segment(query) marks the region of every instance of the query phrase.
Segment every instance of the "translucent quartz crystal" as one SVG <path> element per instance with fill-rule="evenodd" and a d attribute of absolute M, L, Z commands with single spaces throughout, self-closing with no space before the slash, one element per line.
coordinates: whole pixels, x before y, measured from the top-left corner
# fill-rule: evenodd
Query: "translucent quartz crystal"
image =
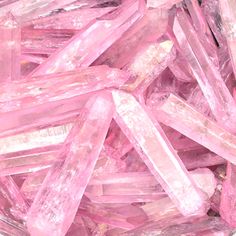
<path fill-rule="evenodd" d="M 102 204 L 93 204 L 88 201 L 83 200 L 85 201 L 82 201 L 78 211 L 78 215 L 84 216 L 88 217 L 96 222 L 115 227 L 118 227 L 124 229 L 132 229 L 141 225 L 148 220 L 148 219 L 145 213 L 138 205 L 124 204 L 114 204 L 110 205 Z"/>
<path fill-rule="evenodd" d="M 60 146 L 56 145 L 50 148 L 53 150 L 48 149 L 47 147 L 45 151 L 45 147 L 41 149 L 34 149 L 27 152 L 19 152 L 13 153 L 6 155 L 1 155 L 0 164 L 0 176 L 4 176 L 22 174 L 33 172 L 45 169 L 47 169 L 52 166 L 52 164 L 58 159 L 56 159 Z"/>
<path fill-rule="evenodd" d="M 226 128 L 232 132 L 236 130 L 236 124 L 235 120 L 236 114 L 236 106 L 234 101 L 219 72 L 210 59 L 208 55 L 198 37 L 196 32 L 193 28 L 186 14 L 182 11 L 178 11 L 174 22 L 173 29 L 174 32 L 181 49 L 181 53 L 187 58 L 188 62 L 191 67 L 192 72 L 198 83 L 210 107 L 212 112 L 219 123 Z"/>
<path fill-rule="evenodd" d="M 5 216 L 2 214 L 0 214 L 0 234 L 6 236 L 4 235 L 8 236 L 13 235 L 30 236 L 26 229 L 25 229 L 24 225 L 14 220 L 9 217 Z"/>
<path fill-rule="evenodd" d="M 21 80 L 20 82 L 8 84 L 8 83 L 3 84 L 0 88 L 0 112 L 12 111 L 17 109 L 21 109 L 26 107 L 39 105 L 44 103 L 55 102 L 59 100 L 67 99 L 102 89 L 112 87 L 120 87 L 128 78 L 128 74 L 118 69 L 110 68 L 106 66 L 99 66 L 95 67 L 91 67 L 83 69 L 80 69 L 70 72 L 48 75 L 36 77 L 30 80 Z"/>
<path fill-rule="evenodd" d="M 132 26 L 134 22 L 140 18 L 143 14 L 143 12 L 139 11 L 139 2 L 135 0 L 128 0 L 122 5 L 118 12 L 118 15 L 116 11 L 101 18 L 97 20 L 85 29 L 81 31 L 77 34 L 61 49 L 56 52 L 30 74 L 34 76 L 39 75 L 49 74 L 59 72 L 67 71 L 75 69 L 79 67 L 87 67 L 93 62 L 110 46 L 118 39 L 122 36 L 122 34 Z M 94 41 L 94 35 L 96 35 L 96 41 Z"/>
<path fill-rule="evenodd" d="M 124 173 L 114 173 L 113 176 L 107 175 L 106 174 L 93 178 L 86 189 L 86 194 L 93 202 L 108 203 L 123 203 L 142 202 L 149 202 L 156 201 L 166 196 L 166 194 L 158 182 L 157 182 L 152 174 L 148 172 L 128 172 Z M 214 176 L 212 172 L 208 169 L 201 168 L 190 172 L 190 174 L 199 188 L 201 188 L 204 192 L 208 194 L 209 198 L 213 195 L 216 187 L 216 181 Z"/>
<path fill-rule="evenodd" d="M 161 42 L 149 44 L 144 46 L 140 49 L 138 53 L 131 62 L 129 65 L 124 68 L 131 74 L 131 78 L 127 81 L 123 88 L 129 91 L 137 90 L 136 93 L 142 94 L 147 88 L 157 77 L 175 58 L 175 52 L 173 44 L 170 40 L 166 40 Z"/>
<path fill-rule="evenodd" d="M 72 223 L 86 187 L 91 176 L 100 152 L 108 130 L 113 114 L 113 105 L 109 94 L 105 92 L 102 94 L 91 98 L 85 106 L 82 114 L 71 131 L 59 153 L 58 160 L 52 167 L 48 173 L 44 181 L 42 186 L 36 196 L 28 214 L 28 218 L 27 223 L 28 229 L 32 236 L 47 235 L 64 235 L 67 231 Z"/>
<path fill-rule="evenodd" d="M 219 67 L 219 62 L 217 52 L 217 48 L 213 38 L 209 27 L 198 2 L 198 0 L 185 0 L 186 5 L 192 19 L 194 28 L 198 32 L 198 36 L 207 53 L 216 67 Z"/>
<path fill-rule="evenodd" d="M 14 218 L 19 220 L 25 219 L 27 211 L 28 211 L 28 205 L 23 195 L 20 191 L 18 187 L 12 178 L 13 177 L 8 176 L 4 177 L 0 177 L 0 192 L 2 197 L 7 200 L 8 206 L 7 208 L 3 210 L 6 215 L 10 215 L 14 216 Z M 4 207 L 1 203 L 1 208 Z M 6 213 L 5 211 L 6 209 Z"/>
<path fill-rule="evenodd" d="M 223 26 L 223 31 L 225 38 L 226 36 L 228 46 L 229 54 L 231 59 L 231 63 L 233 68 L 234 74 L 236 77 L 236 25 L 236 11 L 235 13 L 236 6 L 236 2 L 233 0 L 219 0 L 219 2 L 220 14 Z"/>
<path fill-rule="evenodd" d="M 80 110 L 91 95 L 91 92 L 109 87 L 119 87 L 127 80 L 128 76 L 126 72 L 116 69 L 109 68 L 106 66 L 100 66 L 98 67 L 90 67 L 85 69 L 81 69 L 71 72 L 49 75 L 41 77 L 35 77 L 32 81 L 21 80 L 21 83 L 17 83 L 5 84 L 1 86 L 0 104 L 1 120 L 4 124 L 0 128 L 0 136 L 10 135 L 30 129 L 39 129 L 43 125 L 55 124 L 55 122 L 62 121 L 73 117 L 77 117 Z"/>
<path fill-rule="evenodd" d="M 185 215 L 194 214 L 203 214 L 207 208 L 206 200 L 203 196 L 201 191 L 198 189 L 189 175 L 181 161 L 170 144 L 161 128 L 158 124 L 155 125 L 152 118 L 150 118 L 151 114 L 146 112 L 144 107 L 139 104 L 132 95 L 124 92 L 114 90 L 112 93 L 116 109 L 116 121 L 128 138 L 152 173 L 175 204 L 178 209 Z"/>
<path fill-rule="evenodd" d="M 169 69 L 170 69 L 177 79 L 185 82 L 189 81 L 193 81 L 194 79 L 192 75 L 191 76 L 191 71 L 188 64 L 187 63 L 185 58 L 178 52 L 176 52 L 176 58 L 173 62 L 168 65 Z"/>
<path fill-rule="evenodd" d="M 217 0 L 202 0 L 201 9 L 202 7 L 203 12 L 208 24 L 210 27 L 217 42 L 221 48 L 226 46 L 226 40 L 223 34 L 221 18 L 219 10 L 219 1 Z"/>
<path fill-rule="evenodd" d="M 216 123 L 208 118 L 204 115 L 197 111 L 192 107 L 184 101 L 178 97 L 172 94 L 171 94 L 163 104 L 159 104 L 159 108 L 154 108 L 157 104 L 158 107 L 158 102 L 150 101 L 150 105 L 153 109 L 151 110 L 157 119 L 166 125 L 168 125 L 195 141 L 227 160 L 231 162 L 236 164 L 236 136 L 235 136 L 224 129 Z"/>
<path fill-rule="evenodd" d="M 52 0 L 54 1 L 48 0 L 20 0 L 22 1 L 17 1 L 12 4 L 10 4 L 1 9 L 1 13 L 3 14 L 9 10 L 20 19 L 21 22 L 24 23 L 37 17 L 41 15 L 68 4 L 74 2 L 74 0 L 62 0 L 64 1 L 56 0 Z"/>
<path fill-rule="evenodd" d="M 219 156 L 213 153 L 208 153 L 200 154 L 195 152 L 197 151 L 191 151 L 188 153 L 189 152 L 178 153 L 182 161 L 187 169 L 189 170 L 197 168 L 207 167 L 220 165 L 226 163 L 226 160 Z"/>
<path fill-rule="evenodd" d="M 86 194 L 93 202 L 102 203 L 124 203 L 141 202 L 145 202 L 154 201 L 166 196 L 158 182 L 155 179 L 149 172 L 133 172 L 127 173 L 115 173 L 111 176 L 106 174 L 94 178 L 90 181 L 89 185 L 86 189 Z"/>
<path fill-rule="evenodd" d="M 20 45 L 21 35 L 21 29 L 19 24 L 11 13 L 7 13 L 7 14 L 1 17 L 0 20 L 0 75 L 0 82 L 7 82 L 20 79 L 20 63 L 21 49 Z"/>
<path fill-rule="evenodd" d="M 52 54 L 57 50 L 65 45 L 72 37 L 77 32 L 74 30 L 62 29 L 58 30 L 48 29 L 35 29 L 33 30 L 29 27 L 27 27 L 22 29 L 22 39 L 21 43 L 22 49 L 22 53 L 27 54 L 46 55 L 48 56 Z M 46 57 L 45 57 L 44 61 L 48 58 Z"/>
<path fill-rule="evenodd" d="M 153 0 L 147 0 L 147 7 L 154 8 L 163 8 L 170 9 L 173 5 L 178 3 L 182 1 L 180 0 L 170 0 L 172 1 L 165 0 L 161 0 L 157 1 Z"/>
<path fill-rule="evenodd" d="M 222 190 L 220 206 L 220 214 L 223 219 L 230 225 L 233 227 L 236 227 L 236 206 L 235 208 L 236 200 L 236 185 L 235 181 L 236 173 L 236 166 L 232 164 L 228 163 L 227 170 L 227 176 L 224 182 L 223 181 L 223 186 Z"/>
<path fill-rule="evenodd" d="M 204 218 L 197 219 L 189 218 L 186 219 L 176 218 L 171 221 L 169 220 L 151 223 L 142 227 L 126 232 L 120 235 L 124 236 L 149 235 L 161 236 L 180 235 L 193 235 L 200 236 L 205 235 L 201 232 L 209 230 L 216 231 L 227 231 L 229 236 L 230 228 L 218 217 L 202 217 Z M 215 234 L 210 234 L 213 235 Z"/>
<path fill-rule="evenodd" d="M 118 40 L 99 57 L 93 64 L 96 65 L 105 64 L 111 67 L 122 68 L 128 64 L 130 64 L 130 60 L 134 59 L 135 56 L 138 52 L 140 48 L 151 43 L 155 43 L 157 39 L 161 37 L 166 31 L 168 24 L 168 16 L 167 11 L 163 11 L 162 9 L 147 9 L 145 14 L 140 20 L 136 21 L 130 29 L 124 33 L 122 37 Z"/>
<path fill-rule="evenodd" d="M 78 30 L 82 29 L 93 20 L 102 16 L 105 14 L 110 12 L 116 8 L 114 7 L 108 7 L 104 8 L 88 8 L 75 9 L 77 10 L 67 12 L 59 13 L 55 16 L 55 15 L 44 17 L 34 20 L 29 23 L 33 24 L 34 29 L 74 29 Z"/>
<path fill-rule="evenodd" d="M 0 7 L 3 7 L 10 4 L 15 2 L 19 0 L 2 0 L 0 4 Z"/>
<path fill-rule="evenodd" d="M 22 133 L 16 135 L 3 138 L 0 138 L 0 144 L 1 148 L 0 151 L 0 155 L 16 152 L 28 151 L 34 149 L 39 148 L 47 150 L 52 146 L 55 145 L 62 144 L 66 138 L 73 125 L 73 123 L 66 123 L 68 124 L 64 124 L 46 128 L 34 131 Z"/>

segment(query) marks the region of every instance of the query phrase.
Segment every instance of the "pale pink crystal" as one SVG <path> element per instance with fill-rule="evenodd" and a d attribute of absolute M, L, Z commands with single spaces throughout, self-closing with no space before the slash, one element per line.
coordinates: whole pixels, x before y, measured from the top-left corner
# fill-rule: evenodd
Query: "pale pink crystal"
<path fill-rule="evenodd" d="M 112 69 L 105 66 L 100 66 L 96 67 L 92 67 L 76 71 L 59 74 L 47 75 L 46 77 L 38 78 L 36 77 L 32 80 L 23 80 L 19 83 L 4 84 L 0 88 L 1 91 L 0 100 L 1 121 L 5 124 L 0 128 L 1 132 L 1 137 L 7 134 L 15 134 L 15 132 L 23 131 L 33 127 L 38 128 L 42 125 L 47 125 L 73 117 L 78 116 L 78 111 L 82 108 L 86 101 L 91 95 L 89 92 L 94 92 L 94 91 L 109 87 L 119 87 L 128 79 L 128 73 L 116 69 Z"/>
<path fill-rule="evenodd" d="M 24 54 L 29 54 L 44 55 L 44 60 L 44 62 L 47 58 L 45 55 L 48 56 L 52 54 L 58 49 L 62 47 L 68 42 L 76 32 L 73 30 L 68 29 L 64 30 L 56 30 L 38 29 L 24 28 L 22 31 L 22 42 L 21 40 L 22 52 Z"/>
<path fill-rule="evenodd" d="M 46 128 L 35 131 L 28 132 L 22 133 L 16 135 L 3 138 L 0 138 L 0 147 L 1 145 L 0 155 L 5 155 L 9 153 L 27 151 L 38 148 L 44 148 L 45 152 L 47 149 L 50 150 L 50 146 L 61 144 L 63 143 L 67 136 L 73 125 L 73 123 L 66 123 L 68 124 L 64 124 Z"/>
<path fill-rule="evenodd" d="M 61 147 L 56 145 L 50 148 L 53 150 L 48 149 L 47 147 L 45 152 L 45 148 L 41 149 L 34 149 L 27 152 L 21 152 L 13 153 L 6 155 L 1 155 L 0 166 L 0 176 L 4 176 L 22 174 L 29 173 L 33 172 L 50 168 L 55 161 L 58 153 L 58 149 Z"/>
<path fill-rule="evenodd" d="M 21 29 L 19 24 L 11 13 L 9 13 L 4 16 L 0 18 L 0 82 L 7 82 L 20 79 L 20 62 L 21 50 L 20 46 L 21 34 Z"/>
<path fill-rule="evenodd" d="M 168 125 L 182 133 L 188 137 L 209 149 L 225 159 L 232 163 L 236 163 L 236 136 L 224 129 L 219 125 L 202 114 L 196 110 L 187 103 L 175 95 L 171 94 L 163 104 L 161 104 L 154 100 L 150 101 L 150 105 L 154 114 L 157 119 L 167 125 Z M 159 106 L 159 108 L 153 108 Z"/>
<path fill-rule="evenodd" d="M 34 29 L 73 29 L 80 30 L 87 26 L 92 20 L 96 20 L 96 18 L 98 18 L 110 12 L 116 8 L 114 7 L 107 7 L 105 8 L 83 8 L 72 11 L 60 13 L 55 16 L 55 15 L 45 17 L 34 20 L 29 23 L 33 24 Z"/>
<path fill-rule="evenodd" d="M 72 223 L 86 187 L 91 176 L 100 152 L 113 115 L 113 108 L 110 96 L 104 92 L 103 94 L 92 98 L 88 101 L 80 118 L 72 129 L 61 150 L 59 155 L 58 160 L 50 170 L 42 186 L 36 196 L 28 214 L 27 226 L 31 235 L 64 235 L 67 231 Z"/>
<path fill-rule="evenodd" d="M 3 235 L 14 235 L 29 236 L 29 235 L 24 225 L 2 214 L 0 214 L 0 233 Z"/>
<path fill-rule="evenodd" d="M 93 204 L 88 201 L 82 201 L 78 211 L 78 214 L 82 216 L 86 216 L 90 218 L 96 222 L 125 229 L 132 229 L 137 227 L 143 224 L 143 222 L 147 221 L 148 219 L 144 211 L 138 206 L 133 205 L 129 204 L 114 204 L 110 205 L 102 204 Z"/>
<path fill-rule="evenodd" d="M 62 0 L 64 1 L 56 0 L 52 0 L 54 1 L 48 0 L 20 0 L 22 1 L 17 1 L 13 3 L 8 5 L 1 9 L 2 14 L 10 10 L 19 18 L 22 23 L 24 23 L 37 17 L 48 12 L 48 13 L 53 10 L 59 8 L 68 4 L 74 2 L 74 0 Z"/>
<path fill-rule="evenodd" d="M 107 50 L 94 62 L 94 65 L 106 64 L 112 67 L 121 68 L 129 64 L 131 59 L 138 53 L 140 47 L 142 47 L 151 42 L 155 43 L 155 41 L 163 35 L 166 31 L 168 24 L 168 16 L 167 11 L 163 11 L 159 9 L 150 9 L 145 12 L 145 15 L 141 19 L 134 23 L 134 24 L 129 30 L 125 32 L 123 36 L 118 40 Z"/>
<path fill-rule="evenodd" d="M 139 51 L 132 61 L 131 61 L 129 65 L 124 68 L 131 74 L 131 78 L 126 82 L 123 88 L 129 91 L 134 91 L 138 94 L 142 94 L 147 88 L 156 78 L 175 58 L 175 50 L 173 46 L 173 42 L 169 40 L 164 40 L 166 41 L 161 41 L 157 43 L 148 44 L 143 46 Z"/>
<path fill-rule="evenodd" d="M 232 132 L 236 129 L 236 125 L 235 121 L 236 113 L 235 103 L 219 72 L 210 59 L 202 44 L 198 38 L 196 31 L 193 28 L 186 14 L 182 11 L 178 11 L 174 23 L 173 29 L 176 37 L 181 49 L 181 53 L 187 58 L 193 74 L 197 81 L 211 109 L 211 110 L 218 122 Z"/>
<path fill-rule="evenodd" d="M 101 18 L 97 20 L 86 28 L 77 34 L 61 49 L 60 49 L 31 73 L 33 76 L 53 73 L 73 70 L 79 67 L 87 67 L 93 62 L 110 46 L 118 39 L 122 36 L 122 34 L 132 26 L 134 22 L 138 20 L 143 14 L 143 12 L 139 12 L 139 2 L 132 0 L 128 0 L 123 4 L 121 5 L 121 9 L 117 10 L 119 14 L 116 13 L 116 11 Z M 95 42 L 94 40 L 94 35 L 97 35 Z"/>
<path fill-rule="evenodd" d="M 234 227 L 236 227 L 236 210 L 235 206 L 236 202 L 236 189 L 235 184 L 236 170 L 236 166 L 232 164 L 228 163 L 227 170 L 227 177 L 223 183 L 222 194 L 221 193 L 220 213 L 221 217 L 230 225 Z"/>
<path fill-rule="evenodd" d="M 235 29 L 236 22 L 236 12 L 235 14 L 236 6 L 236 2 L 231 0 L 219 0 L 219 4 L 220 12 L 221 17 L 224 30 L 223 31 L 224 34 L 227 40 L 228 47 L 229 53 L 231 59 L 231 63 L 233 68 L 234 74 L 236 77 L 236 27 Z"/>
<path fill-rule="evenodd" d="M 20 191 L 18 187 L 14 181 L 11 176 L 6 176 L 4 177 L 0 177 L 0 188 L 1 196 L 7 201 L 9 206 L 5 209 L 4 210 L 4 205 L 1 204 L 1 208 L 3 208 L 3 211 L 5 215 L 10 215 L 14 216 L 15 219 L 21 220 L 26 218 L 26 216 L 28 209 L 28 205 L 25 199 L 23 194 Z"/>
<path fill-rule="evenodd" d="M 114 90 L 112 93 L 116 109 L 116 120 L 120 127 L 134 146 L 141 157 L 152 173 L 176 205 L 176 206 L 184 215 L 195 214 L 203 214 L 206 209 L 206 202 L 201 192 L 197 188 L 184 167 L 184 166 L 172 147 L 161 128 L 158 124 L 154 124 L 151 114 L 146 112 L 144 108 L 138 103 L 132 95 L 124 92 Z"/>
<path fill-rule="evenodd" d="M 147 7 L 152 8 L 163 8 L 170 9 L 172 6 L 181 2 L 181 0 L 170 0 L 172 1 L 166 0 L 158 0 L 160 1 L 152 0 L 147 0 Z"/>
<path fill-rule="evenodd" d="M 186 5 L 192 19 L 193 25 L 195 29 L 198 33 L 198 36 L 207 53 L 216 67 L 219 67 L 219 61 L 217 53 L 217 48 L 213 39 L 212 34 L 205 18 L 204 18 L 202 10 L 199 5 L 198 0 L 185 0 Z"/>

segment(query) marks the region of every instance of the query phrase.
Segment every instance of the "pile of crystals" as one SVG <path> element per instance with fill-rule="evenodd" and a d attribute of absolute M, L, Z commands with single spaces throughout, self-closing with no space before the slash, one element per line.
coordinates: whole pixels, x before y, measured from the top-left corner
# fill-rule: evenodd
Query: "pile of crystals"
<path fill-rule="evenodd" d="M 0 0 L 0 178 L 0 234 L 7 236 L 164 236 L 233 236 L 236 226 L 236 31 L 236 0 L 59 0 Z"/>

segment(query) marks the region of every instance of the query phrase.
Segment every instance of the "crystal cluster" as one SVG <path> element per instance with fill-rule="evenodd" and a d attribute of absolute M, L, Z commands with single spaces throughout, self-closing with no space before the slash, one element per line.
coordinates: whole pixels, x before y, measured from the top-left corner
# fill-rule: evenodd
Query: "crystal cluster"
<path fill-rule="evenodd" d="M 0 234 L 8 236 L 203 236 L 233 236 L 236 228 L 236 0 L 40 0 L 1 0 L 0 5 L 0 212 Z"/>

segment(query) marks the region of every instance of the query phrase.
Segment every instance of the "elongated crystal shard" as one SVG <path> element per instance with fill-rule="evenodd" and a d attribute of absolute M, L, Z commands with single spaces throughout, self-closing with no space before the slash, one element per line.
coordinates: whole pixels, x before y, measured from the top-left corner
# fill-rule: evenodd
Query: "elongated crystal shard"
<path fill-rule="evenodd" d="M 88 98 L 92 96 L 92 92 L 106 88 L 113 87 L 119 87 L 129 78 L 127 73 L 117 69 L 113 69 L 106 66 L 99 66 L 97 67 L 91 67 L 61 74 L 48 75 L 40 79 L 36 77 L 30 81 L 22 80 L 21 83 L 8 83 L 1 86 L 2 91 L 0 92 L 2 96 L 0 99 L 1 122 L 5 124 L 0 127 L 0 136 L 3 137 L 7 135 L 14 135 L 18 132 L 26 131 L 30 129 L 41 129 L 42 126 L 54 125 L 56 122 L 77 117 L 80 110 L 86 102 Z"/>
<path fill-rule="evenodd" d="M 55 16 L 55 15 L 45 17 L 37 19 L 33 21 L 32 22 L 34 29 L 73 29 L 80 30 L 92 21 L 111 11 L 115 9 L 114 7 L 107 7 L 105 8 L 83 8 L 72 11 L 60 13 Z"/>
<path fill-rule="evenodd" d="M 5 210 L 10 211 L 5 213 L 8 214 L 10 213 L 15 219 L 19 219 L 21 220 L 26 218 L 26 216 L 28 209 L 28 205 L 23 195 L 20 191 L 14 180 L 10 176 L 6 176 L 4 177 L 0 177 L 0 190 L 1 194 L 7 201 L 9 205 L 9 208 Z"/>
<path fill-rule="evenodd" d="M 0 111 L 11 111 L 15 109 L 21 109 L 25 107 L 34 106 L 45 103 L 54 102 L 61 100 L 67 99 L 102 89 L 112 87 L 119 87 L 126 81 L 128 77 L 127 73 L 117 69 L 110 68 L 106 66 L 97 66 L 88 68 L 80 69 L 70 72 L 48 75 L 36 77 L 30 80 L 23 80 L 19 82 L 10 84 L 8 83 L 3 84 L 0 89 Z"/>
<path fill-rule="evenodd" d="M 235 219 L 236 213 L 236 206 L 235 208 L 236 200 L 236 184 L 235 180 L 236 176 L 236 166 L 230 163 L 228 163 L 227 167 L 226 178 L 224 182 L 223 181 L 223 186 L 222 190 L 220 208 L 220 214 L 223 219 L 230 225 L 235 228 L 236 224 L 236 217 Z"/>
<path fill-rule="evenodd" d="M 96 177 L 92 178 L 86 190 L 86 194 L 93 202 L 108 203 L 123 203 L 142 202 L 150 202 L 157 201 L 167 195 L 151 173 L 146 171 L 147 172 L 135 172 L 115 173 L 111 176 L 106 174 Z M 213 173 L 209 169 L 205 168 L 200 168 L 190 172 L 191 177 L 192 177 L 199 188 L 208 194 L 209 198 L 213 195 L 216 185 L 216 181 Z"/>
<path fill-rule="evenodd" d="M 29 173 L 46 169 L 50 168 L 54 162 L 56 162 L 56 158 L 58 154 L 58 150 L 61 146 L 56 145 L 50 148 L 53 150 L 51 150 L 45 147 L 41 149 L 35 149 L 25 152 L 21 152 L 13 153 L 6 155 L 1 155 L 0 164 L 0 176 L 4 176 L 22 174 Z"/>
<path fill-rule="evenodd" d="M 236 6 L 236 2 L 233 0 L 219 0 L 219 2 L 220 14 L 224 30 L 223 31 L 224 35 L 226 38 L 228 46 L 228 50 L 230 55 L 232 65 L 235 77 L 236 75 L 236 25 L 236 11 L 235 13 Z"/>
<path fill-rule="evenodd" d="M 33 149 L 40 148 L 42 151 L 43 147 L 45 151 L 50 150 L 50 146 L 58 145 L 63 143 L 67 136 L 73 125 L 73 123 L 69 123 L 65 124 L 59 125 L 52 127 L 50 127 L 29 132 L 22 133 L 4 138 L 0 138 L 0 147 L 1 145 L 0 155 L 4 155 L 15 152 L 29 151 Z"/>
<path fill-rule="evenodd" d="M 236 136 L 224 129 L 219 125 L 215 122 L 211 120 L 196 110 L 184 101 L 175 95 L 171 94 L 167 99 L 161 106 L 159 103 L 159 108 L 157 109 L 153 107 L 157 106 L 158 108 L 158 104 L 153 101 L 153 104 L 149 104 L 153 108 L 152 111 L 154 113 L 158 120 L 167 125 L 170 126 L 178 131 L 212 151 L 230 162 L 236 164 Z"/>
<path fill-rule="evenodd" d="M 142 46 L 144 46 L 153 42 L 153 43 L 165 33 L 168 25 L 168 16 L 167 11 L 163 11 L 162 9 L 148 9 L 145 14 L 141 19 L 134 23 L 132 27 L 122 35 L 122 37 L 118 40 L 99 57 L 94 63 L 96 65 L 104 64 L 117 68 L 122 68 L 128 64 L 130 64 L 130 60 L 132 60 Z"/>
<path fill-rule="evenodd" d="M 72 223 L 84 192 L 93 171 L 107 133 L 113 114 L 113 104 L 109 93 L 103 92 L 103 94 L 98 96 L 93 97 L 88 101 L 80 118 L 72 129 L 62 148 L 58 157 L 58 161 L 50 170 L 42 186 L 37 194 L 29 212 L 27 224 L 29 231 L 33 236 L 44 235 L 64 235 L 67 231 Z"/>
<path fill-rule="evenodd" d="M 236 124 L 235 120 L 236 114 L 236 106 L 234 101 L 219 72 L 210 59 L 207 53 L 199 39 L 197 34 L 190 22 L 186 14 L 182 11 L 178 11 L 174 23 L 173 29 L 179 45 L 181 49 L 181 53 L 186 57 L 191 68 L 192 72 L 198 83 L 211 109 L 211 110 L 218 122 L 232 132 L 236 130 Z"/>
<path fill-rule="evenodd" d="M 124 92 L 114 90 L 112 93 L 116 109 L 116 120 L 119 125 L 139 154 L 152 173 L 175 204 L 178 209 L 185 215 L 196 214 L 203 214 L 206 210 L 206 203 L 201 191 L 200 192 L 189 175 L 181 161 L 175 152 L 161 128 L 158 124 L 154 124 L 151 114 L 144 110 L 146 109 L 140 105 L 132 95 Z"/>
<path fill-rule="evenodd" d="M 119 14 L 115 11 L 113 14 L 104 16 L 100 19 L 97 19 L 96 22 L 87 27 L 86 29 L 81 31 L 77 34 L 61 49 L 56 52 L 30 74 L 34 76 L 38 75 L 49 74 L 58 72 L 69 71 L 79 67 L 87 67 L 93 62 L 108 48 L 118 39 L 120 38 L 122 34 L 132 26 L 134 22 L 140 18 L 144 14 L 139 11 L 139 2 L 132 0 L 128 0 L 117 10 Z M 94 41 L 94 35 L 96 35 L 96 41 Z"/>
<path fill-rule="evenodd" d="M 11 13 L 7 13 L 6 15 L 0 18 L 0 82 L 7 82 L 20 79 L 20 70 L 21 42 L 21 29 L 19 25 L 19 24 Z"/>
<path fill-rule="evenodd" d="M 131 73 L 131 78 L 127 81 L 123 88 L 129 91 L 134 91 L 139 94 L 142 94 L 147 88 L 157 77 L 175 58 L 175 50 L 173 46 L 173 42 L 169 40 L 165 40 L 157 43 L 154 43 L 143 46 L 131 62 L 129 66 L 126 67 L 127 71 Z"/>
<path fill-rule="evenodd" d="M 189 12 L 191 16 L 193 23 L 193 25 L 195 29 L 198 33 L 199 38 L 207 53 L 216 67 L 219 67 L 219 62 L 217 52 L 217 48 L 214 41 L 212 34 L 206 20 L 204 16 L 201 8 L 198 2 L 198 0 L 185 0 L 186 5 Z"/>
<path fill-rule="evenodd" d="M 2 214 L 0 214 L 0 234 L 8 236 L 9 235 L 17 235 L 26 236 L 30 236 L 30 235 L 27 231 L 24 225 L 14 220 L 9 217 L 5 216 Z"/>
<path fill-rule="evenodd" d="M 170 0 L 172 1 L 166 0 L 162 0 L 158 1 L 152 0 L 147 0 L 147 7 L 154 8 L 163 8 L 170 9 L 174 5 L 180 2 L 182 1 L 180 0 Z"/>

